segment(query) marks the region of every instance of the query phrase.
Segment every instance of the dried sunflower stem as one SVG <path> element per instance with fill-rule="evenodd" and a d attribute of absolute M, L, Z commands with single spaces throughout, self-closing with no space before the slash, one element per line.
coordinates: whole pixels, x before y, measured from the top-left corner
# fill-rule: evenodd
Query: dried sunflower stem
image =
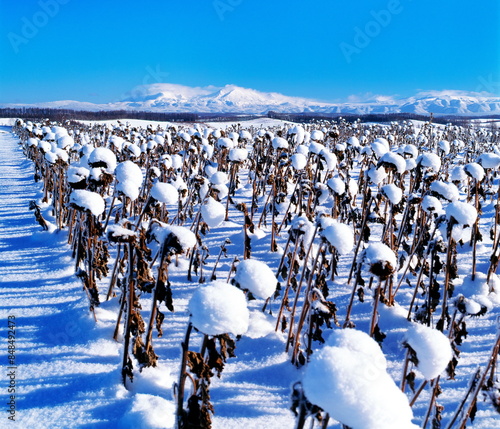
<path fill-rule="evenodd" d="M 189 259 L 189 264 L 188 268 L 187 279 L 188 281 L 192 281 L 192 273 L 191 275 L 193 264 L 194 264 L 194 260 L 196 256 L 196 252 L 198 245 L 197 243 L 193 248 Z"/>
<path fill-rule="evenodd" d="M 282 220 L 279 227 L 278 226 L 277 234 L 279 234 L 280 233 L 282 228 L 285 223 L 292 204 L 292 199 L 294 195 L 297 191 L 301 180 L 301 177 L 299 176 L 295 185 L 295 187 L 290 197 L 290 200 L 288 204 Z"/>
<path fill-rule="evenodd" d="M 121 320 L 126 303 L 125 294 L 123 294 L 120 299 L 120 307 L 119 312 L 117 317 L 117 321 L 115 327 L 113 338 L 116 342 L 118 339 L 119 328 Z"/>
<path fill-rule="evenodd" d="M 441 315 L 437 325 L 439 330 L 439 326 L 441 325 L 443 331 L 444 327 L 444 323 L 446 318 L 447 310 L 447 305 L 448 293 L 450 278 L 450 269 L 448 268 L 451 264 L 452 254 L 452 248 L 454 243 L 453 234 L 453 227 L 456 223 L 455 218 L 451 217 L 449 227 L 448 225 L 449 231 L 448 244 L 446 265 L 444 285 L 442 306 Z"/>
<path fill-rule="evenodd" d="M 262 222 L 266 220 L 265 219 L 267 216 L 267 207 L 271 198 L 273 195 L 273 188 L 272 188 L 267 196 L 267 198 L 263 208 L 263 210 L 259 219 L 258 227 L 260 230 Z"/>
<path fill-rule="evenodd" d="M 222 255 L 226 250 L 225 244 L 229 244 L 228 241 L 230 239 L 226 239 L 225 243 L 220 246 L 220 250 L 216 260 L 211 274 L 210 279 L 212 281 L 216 279 L 216 277 L 215 273 L 218 265 L 220 261 L 220 259 Z"/>
<path fill-rule="evenodd" d="M 338 252 L 334 246 L 332 246 L 332 258 L 330 268 L 330 280 L 333 282 L 335 279 L 335 275 L 336 273 L 339 260 L 339 256 L 340 256 Z"/>
<path fill-rule="evenodd" d="M 278 277 L 279 276 L 284 263 L 284 260 L 286 256 L 291 240 L 292 236 L 292 234 L 288 234 L 288 238 L 286 243 L 285 246 L 282 257 L 281 257 L 279 265 L 276 273 L 276 277 Z"/>
<path fill-rule="evenodd" d="M 479 381 L 480 373 L 480 369 L 478 368 L 471 378 L 471 382 L 469 383 L 469 387 L 467 391 L 462 400 L 457 408 L 453 417 L 447 427 L 447 429 L 451 429 L 453 428 L 456 421 L 461 413 L 464 406 L 468 399 L 470 394 L 471 394 L 475 387 L 477 382 Z"/>
<path fill-rule="evenodd" d="M 122 364 L 122 380 L 125 387 L 126 387 L 126 382 L 127 374 L 125 369 L 128 364 L 129 359 L 129 348 L 131 328 L 131 318 L 133 311 L 134 300 L 135 296 L 134 292 L 133 257 L 133 247 L 131 243 L 129 246 L 129 270 L 127 284 L 127 297 L 125 298 L 126 316 L 125 320 L 124 339 L 123 359 Z"/>
<path fill-rule="evenodd" d="M 472 400 L 469 405 L 467 409 L 460 425 L 457 429 L 464 429 L 474 406 L 475 402 L 477 401 L 477 397 L 483 386 L 491 366 L 493 365 L 500 350 L 500 332 L 497 336 L 496 341 L 494 345 L 490 354 L 488 362 L 486 367 L 482 375 L 473 392 Z"/>
<path fill-rule="evenodd" d="M 347 309 L 345 321 L 343 327 L 345 328 L 351 325 L 350 317 L 351 313 L 357 286 L 358 285 L 357 280 L 358 275 L 357 274 L 356 279 L 354 285 L 353 285 L 351 294 L 349 302 Z M 358 273 L 359 275 L 361 268 L 361 264 L 358 268 Z M 372 276 L 370 279 L 370 285 L 373 278 Z"/>
<path fill-rule="evenodd" d="M 322 242 L 315 258 L 304 295 L 304 302 L 294 337 L 292 332 L 295 318 L 296 307 L 300 293 L 303 275 L 300 283 L 298 287 L 291 315 L 290 316 L 290 322 L 289 331 L 286 348 L 287 352 L 290 344 L 293 342 L 292 363 L 296 363 L 298 351 L 300 344 L 299 337 L 305 322 L 305 320 L 310 308 L 310 303 L 309 296 L 312 288 L 314 272 L 315 272 L 321 251 L 324 244 Z"/>
<path fill-rule="evenodd" d="M 238 258 L 236 255 L 233 260 L 230 268 L 228 274 L 226 281 L 228 284 L 230 280 L 232 274 L 235 269 L 235 265 L 238 260 Z"/>
<path fill-rule="evenodd" d="M 69 208 L 68 212 L 70 213 L 68 215 L 69 219 L 67 223 L 67 226 L 69 226 L 68 236 L 67 243 L 69 244 L 73 242 L 73 238 L 75 221 L 75 214 L 76 210 L 72 208 Z"/>
<path fill-rule="evenodd" d="M 499 221 L 500 221 L 500 185 L 499 188 L 497 192 L 497 199 L 495 207 L 494 229 L 493 246 L 491 246 L 495 249 L 499 248 L 498 247 L 499 238 L 497 233 Z"/>
<path fill-rule="evenodd" d="M 395 291 L 393 295 L 396 295 L 405 278 L 407 272 L 411 264 L 412 259 L 416 252 L 416 250 L 422 241 L 424 237 L 423 231 L 422 230 L 418 236 L 416 247 L 415 245 L 408 256 L 407 261 L 408 261 L 406 264 Z M 430 235 L 429 242 L 433 240 L 436 230 L 436 225 L 435 225 L 433 230 Z M 426 257 L 428 256 L 429 252 L 427 252 Z"/>
<path fill-rule="evenodd" d="M 105 230 L 109 222 L 112 210 L 113 210 L 115 201 L 116 199 L 116 195 L 114 191 L 113 195 L 109 210 L 108 211 L 103 228 L 103 230 Z"/>
<path fill-rule="evenodd" d="M 293 269 L 298 248 L 299 248 L 302 241 L 302 236 L 296 239 L 295 245 L 290 264 L 287 277 L 285 290 L 281 303 L 277 318 L 277 322 L 276 324 L 275 331 L 278 331 L 281 322 L 281 318 L 285 304 L 288 298 L 289 290 L 291 286 L 291 282 L 290 281 L 292 277 Z"/>
<path fill-rule="evenodd" d="M 147 354 L 151 347 L 153 328 L 154 323 L 156 319 L 156 316 L 158 304 L 158 285 L 163 277 L 162 273 L 165 268 L 167 273 L 166 275 L 168 278 L 168 270 L 169 258 L 166 250 L 165 241 L 163 246 L 158 269 L 158 274 L 153 293 L 152 304 L 148 326 L 146 336 L 145 350 Z"/>
<path fill-rule="evenodd" d="M 271 226 L 271 252 L 275 252 L 277 251 L 276 238 L 276 228 L 277 226 L 275 220 L 275 214 L 276 210 L 275 206 L 276 196 L 276 186 L 274 181 L 273 180 L 272 189 L 272 195 L 273 193 L 272 202 L 272 206 L 271 211 L 272 209 Z"/>
<path fill-rule="evenodd" d="M 182 349 L 181 366 L 179 381 L 177 387 L 177 406 L 176 425 L 177 429 L 182 429 L 182 422 L 183 414 L 185 385 L 186 379 L 188 375 L 186 370 L 189 347 L 189 342 L 191 333 L 193 326 L 191 322 L 189 322 L 187 327 L 185 336 L 184 340 L 181 344 Z"/>
<path fill-rule="evenodd" d="M 500 237 L 497 236 L 497 222 L 500 218 L 500 187 L 499 189 L 499 198 L 497 202 L 495 217 L 495 224 L 494 239 L 493 250 L 490 259 L 490 264 L 488 270 L 487 278 L 487 282 L 489 282 L 493 273 L 495 273 L 498 266 L 499 260 L 498 250 L 500 245 Z"/>
<path fill-rule="evenodd" d="M 120 252 L 121 254 L 121 243 L 119 243 L 117 248 L 117 252 L 112 274 L 110 281 L 110 283 L 107 294 L 106 301 L 108 301 L 111 297 L 115 283 L 116 283 L 117 276 L 117 272 L 121 257 Z"/>
<path fill-rule="evenodd" d="M 418 292 L 418 288 L 420 284 L 424 270 L 425 261 L 426 261 L 434 247 L 435 246 L 428 246 L 425 256 L 423 259 L 421 268 L 418 275 L 414 291 L 408 312 L 407 320 L 411 322 L 411 315 L 413 306 Z M 435 225 L 429 241 L 433 240 L 437 227 L 437 226 Z M 402 282 L 402 278 L 400 282 L 396 291 L 396 293 L 398 289 Z M 420 238 L 420 241 L 423 236 L 423 231 Z M 406 273 L 406 269 L 403 276 L 403 278 Z"/>
<path fill-rule="evenodd" d="M 414 405 L 420 394 L 428 383 L 428 380 L 424 380 L 419 387 L 415 393 L 412 399 L 409 403 L 410 407 L 411 407 Z"/>
<path fill-rule="evenodd" d="M 406 387 L 406 380 L 407 372 L 409 364 L 409 350 L 406 350 L 404 363 L 403 367 L 403 371 L 401 381 L 400 388 L 404 394 Z"/>
<path fill-rule="evenodd" d="M 382 286 L 382 282 L 380 278 L 378 280 L 378 284 L 375 293 L 374 304 L 371 321 L 370 325 L 370 329 L 369 333 L 370 337 L 373 337 L 374 332 L 376 324 L 377 324 L 377 312 L 381 294 Z"/>
<path fill-rule="evenodd" d="M 440 376 L 437 376 L 435 379 L 431 380 L 431 384 L 433 387 L 431 397 L 422 427 L 422 429 L 425 429 L 426 427 L 432 411 L 433 406 L 435 402 L 437 394 L 439 388 L 439 384 Z"/>
<path fill-rule="evenodd" d="M 295 428 L 296 429 L 304 429 L 304 427 L 307 417 L 307 411 L 305 402 L 306 400 L 305 396 L 302 390 L 301 391 L 301 395 L 299 405 L 299 412 L 297 416 L 297 422 Z"/>
<path fill-rule="evenodd" d="M 401 222 L 400 227 L 396 241 L 394 248 L 395 249 L 399 249 L 403 236 L 405 230 L 410 207 L 410 205 L 409 200 L 405 206 L 405 208 Z"/>
<path fill-rule="evenodd" d="M 358 239 L 355 250 L 353 259 L 353 263 L 350 270 L 347 282 L 347 284 L 349 284 L 351 280 L 355 265 L 357 265 L 355 263 L 361 244 L 362 240 L 363 242 L 362 236 L 364 229 L 366 225 L 368 216 L 370 209 L 372 198 L 370 197 L 367 202 L 366 205 L 360 231 L 360 236 Z"/>
<path fill-rule="evenodd" d="M 472 240 L 471 238 L 473 248 L 472 253 L 472 271 L 471 278 L 473 282 L 475 280 L 476 270 L 476 254 L 477 240 L 477 236 L 479 232 L 479 216 L 474 223 L 472 227 Z M 474 180 L 475 184 L 475 208 L 477 213 L 479 213 L 479 184 L 477 180 Z"/>
<path fill-rule="evenodd" d="M 235 163 L 232 162 L 230 168 L 229 177 L 229 181 L 228 194 L 226 198 L 225 213 L 224 221 L 228 221 L 229 219 L 229 206 L 231 198 L 230 199 L 231 195 L 234 195 L 235 187 L 236 187 L 235 180 L 236 170 Z"/>

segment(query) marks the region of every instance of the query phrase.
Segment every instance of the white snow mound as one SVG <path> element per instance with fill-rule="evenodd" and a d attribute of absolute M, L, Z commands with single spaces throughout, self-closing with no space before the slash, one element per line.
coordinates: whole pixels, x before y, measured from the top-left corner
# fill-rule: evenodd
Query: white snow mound
<path fill-rule="evenodd" d="M 337 250 L 339 254 L 344 255 L 349 253 L 352 249 L 354 245 L 354 233 L 352 227 L 348 225 L 340 223 L 332 223 L 325 228 L 322 232 L 323 237 Z"/>
<path fill-rule="evenodd" d="M 303 375 L 303 387 L 308 400 L 328 412 L 332 418 L 354 429 L 415 429 L 418 427 L 411 423 L 413 415 L 406 396 L 396 385 L 386 370 L 386 360 L 378 344 L 366 334 L 356 330 L 347 329 L 334 331 L 324 347 L 312 355 Z"/>
<path fill-rule="evenodd" d="M 237 265 L 236 272 L 234 279 L 238 284 L 240 288 L 249 290 L 255 297 L 265 299 L 271 296 L 275 292 L 278 282 L 273 272 L 266 263 L 260 261 L 255 259 L 247 259 L 242 261 Z"/>
<path fill-rule="evenodd" d="M 194 292 L 189 303 L 189 310 L 191 314 L 191 322 L 197 329 L 205 334 L 214 336 L 229 333 L 236 335 L 242 335 L 248 330 L 249 322 L 249 313 L 244 293 L 239 289 L 227 283 L 220 281 L 213 281 L 205 286 L 201 287 Z"/>
<path fill-rule="evenodd" d="M 88 164 L 92 167 L 98 167 L 102 166 L 108 174 L 113 174 L 117 164 L 116 156 L 110 149 L 103 147 L 96 147 L 90 154 L 88 160 Z"/>
<path fill-rule="evenodd" d="M 179 195 L 177 189 L 172 185 L 168 183 L 160 182 L 156 182 L 151 189 L 150 193 L 153 198 L 158 201 L 162 203 L 173 204 L 177 203 Z"/>
<path fill-rule="evenodd" d="M 447 219 L 451 219 L 452 216 L 458 223 L 458 224 L 472 226 L 476 220 L 478 215 L 475 207 L 465 202 L 455 201 L 447 206 L 445 210 Z"/>
<path fill-rule="evenodd" d="M 394 184 L 387 184 L 389 185 L 384 185 L 381 189 L 382 194 L 386 196 L 389 201 L 394 205 L 398 204 L 401 200 L 403 195 L 403 193 L 402 189 Z"/>
<path fill-rule="evenodd" d="M 175 427 L 175 407 L 172 401 L 168 401 L 165 399 L 155 395 L 137 393 L 134 397 L 131 408 L 122 418 L 120 427 L 128 429 L 143 428 L 168 429 Z"/>
<path fill-rule="evenodd" d="M 374 264 L 378 262 L 389 262 L 393 267 L 397 267 L 397 261 L 396 256 L 393 250 L 383 243 L 379 242 L 370 243 L 364 251 L 363 254 L 364 261 L 369 264 Z"/>
<path fill-rule="evenodd" d="M 204 221 L 208 226 L 210 228 L 214 228 L 220 225 L 224 221 L 225 217 L 225 206 L 211 197 L 209 197 L 206 202 L 202 205 L 201 210 L 201 214 Z"/>
<path fill-rule="evenodd" d="M 301 153 L 296 153 L 291 156 L 291 160 L 293 168 L 297 170 L 301 170 L 305 168 L 307 164 L 307 158 Z"/>
<path fill-rule="evenodd" d="M 101 215 L 105 209 L 105 203 L 102 197 L 97 193 L 85 190 L 73 190 L 70 196 L 70 203 L 89 211 L 94 215 L 97 216 Z"/>
<path fill-rule="evenodd" d="M 452 351 L 449 339 L 440 331 L 424 325 L 415 323 L 405 334 L 405 340 L 416 353 L 419 362 L 417 367 L 427 381 L 435 378 L 443 372 L 452 358 Z"/>

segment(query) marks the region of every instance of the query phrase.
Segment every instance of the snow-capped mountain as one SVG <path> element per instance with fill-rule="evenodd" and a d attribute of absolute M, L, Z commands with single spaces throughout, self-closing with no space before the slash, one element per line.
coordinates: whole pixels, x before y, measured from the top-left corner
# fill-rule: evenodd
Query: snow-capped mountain
<path fill-rule="evenodd" d="M 227 113 L 262 114 L 272 111 L 291 113 L 313 112 L 322 113 L 362 114 L 379 113 L 405 113 L 445 115 L 487 115 L 500 114 L 500 96 L 482 93 L 473 93 L 461 91 L 434 91 L 422 92 L 410 98 L 376 97 L 367 101 L 353 101 L 341 103 L 327 103 L 305 98 L 293 97 L 273 92 L 269 93 L 241 87 L 235 85 L 198 87 L 192 87 L 176 84 L 159 83 L 136 87 L 120 101 L 103 104 L 97 104 L 67 100 L 27 105 L 14 104 L 0 105 L 0 107 L 39 107 L 62 108 L 77 110 L 130 110 L 164 112 Z"/>
<path fill-rule="evenodd" d="M 112 103 L 121 105 L 125 103 L 129 107 L 143 110 L 189 112 L 209 112 L 266 113 L 270 110 L 285 112 L 292 112 L 313 111 L 317 109 L 323 109 L 329 104 L 319 103 L 305 98 L 291 97 L 276 93 L 267 93 L 234 85 L 227 85 L 223 87 L 215 87 L 211 86 L 202 88 L 170 84 L 154 84 L 139 87 L 132 91 L 132 95 L 120 103 Z"/>
<path fill-rule="evenodd" d="M 448 93 L 443 92 L 437 93 L 421 93 L 419 97 L 413 97 L 408 99 L 405 103 L 400 106 L 400 112 L 409 113 L 425 114 L 431 112 L 438 114 L 461 115 L 492 114 L 496 114 L 500 113 L 500 97 L 475 95 L 471 95 L 459 92 L 454 92 Z"/>

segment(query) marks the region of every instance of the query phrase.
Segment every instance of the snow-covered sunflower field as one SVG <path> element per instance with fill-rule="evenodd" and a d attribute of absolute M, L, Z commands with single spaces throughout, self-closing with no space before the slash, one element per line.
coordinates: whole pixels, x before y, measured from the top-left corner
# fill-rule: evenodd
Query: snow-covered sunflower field
<path fill-rule="evenodd" d="M 495 428 L 500 426 L 500 384 L 497 373 L 500 338 L 500 279 L 496 273 L 500 258 L 500 133 L 490 128 L 446 126 L 408 121 L 386 124 L 351 123 L 342 120 L 305 125 L 276 121 L 218 124 L 75 123 L 22 122 L 0 129 L 1 313 L 7 342 L 7 321 L 15 320 L 15 352 L 8 355 L 15 374 L 15 392 L 8 393 L 8 385 L 0 391 L 5 410 L 1 427 L 81 428 L 348 428 L 357 429 L 456 428 Z M 6 351 L 1 365 L 9 365 Z"/>

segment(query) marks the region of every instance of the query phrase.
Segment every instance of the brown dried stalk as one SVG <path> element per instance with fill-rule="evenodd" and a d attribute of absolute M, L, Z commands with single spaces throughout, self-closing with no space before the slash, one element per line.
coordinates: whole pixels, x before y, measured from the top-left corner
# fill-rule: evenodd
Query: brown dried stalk
<path fill-rule="evenodd" d="M 496 341 L 493 347 L 489 357 L 488 362 L 481 376 L 472 393 L 472 398 L 470 403 L 464 415 L 460 425 L 457 429 L 464 429 L 477 400 L 477 396 L 483 387 L 487 376 L 491 367 L 496 360 L 496 356 L 500 353 L 500 332 L 497 336 Z"/>
<path fill-rule="evenodd" d="M 275 331 L 278 331 L 280 324 L 282 321 L 281 319 L 285 305 L 287 305 L 288 299 L 289 291 L 291 287 L 291 282 L 292 276 L 294 272 L 294 266 L 296 262 L 296 256 L 299 249 L 302 243 L 303 236 L 299 234 L 299 236 L 295 238 L 295 244 L 294 249 L 288 270 L 288 273 L 286 281 L 284 294 L 281 301 L 280 308 L 278 312 L 277 321 Z"/>
<path fill-rule="evenodd" d="M 134 311 L 134 304 L 135 298 L 133 266 L 134 262 L 133 251 L 134 250 L 133 245 L 129 242 L 129 259 L 128 276 L 126 284 L 126 297 L 124 298 L 124 302 L 126 310 L 125 324 L 124 329 L 124 344 L 122 366 L 122 382 L 126 388 L 126 382 L 127 376 L 131 380 L 133 379 L 132 366 L 132 361 L 129 355 L 129 348 L 132 322 L 132 318 Z"/>

